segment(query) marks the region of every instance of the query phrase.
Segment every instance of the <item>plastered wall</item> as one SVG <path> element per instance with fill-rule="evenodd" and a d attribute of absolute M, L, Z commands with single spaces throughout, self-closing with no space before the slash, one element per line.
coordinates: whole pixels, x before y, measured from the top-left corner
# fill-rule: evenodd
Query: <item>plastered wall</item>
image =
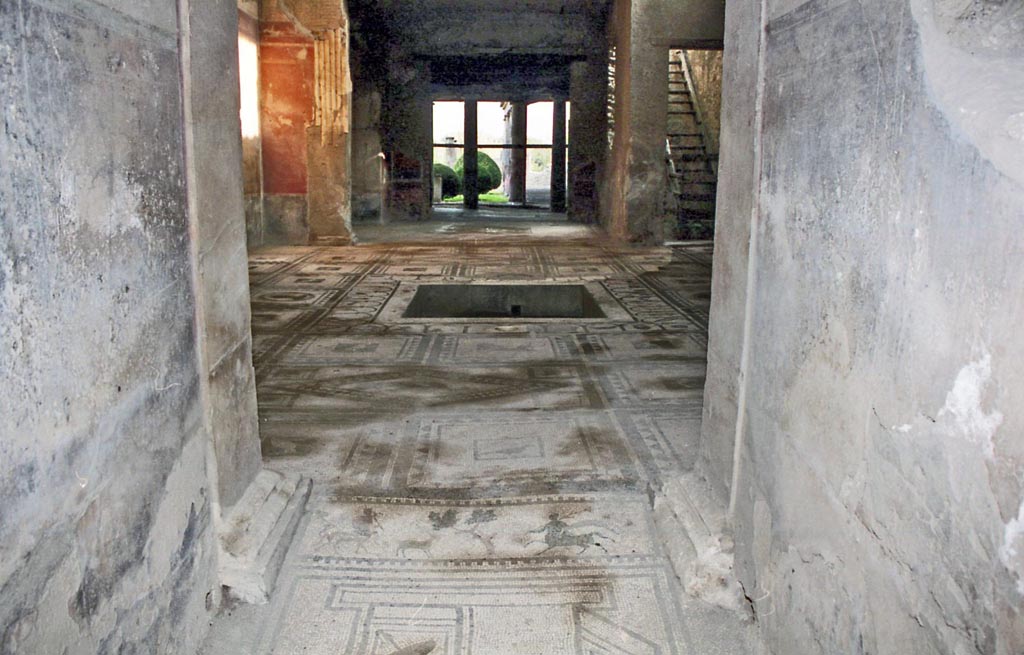
<path fill-rule="evenodd" d="M 6 128 L 0 135 L 0 216 L 0 379 L 4 388 L 0 408 L 0 653 L 194 652 L 207 623 L 206 594 L 214 589 L 211 491 L 205 469 L 206 437 L 202 408 L 191 231 L 185 189 L 183 107 L 177 12 L 173 2 L 83 2 L 70 5 L 28 1 L 0 4 L 0 95 Z"/>
<path fill-rule="evenodd" d="M 760 7 L 730 2 L 727 16 L 721 166 L 703 452 L 718 485 L 734 496 L 738 574 L 774 653 L 1018 653 L 1024 651 L 1022 507 L 1024 462 L 1021 315 L 1024 185 L 1021 175 L 1024 17 L 1019 4 L 924 1 L 837 3 L 771 1 Z"/>

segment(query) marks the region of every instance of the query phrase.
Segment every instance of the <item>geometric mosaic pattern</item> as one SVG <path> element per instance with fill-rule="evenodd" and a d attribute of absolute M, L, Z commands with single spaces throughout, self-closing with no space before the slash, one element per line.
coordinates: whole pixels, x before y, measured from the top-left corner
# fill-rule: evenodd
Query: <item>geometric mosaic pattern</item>
<path fill-rule="evenodd" d="M 704 380 L 711 265 L 711 244 L 639 249 L 610 246 L 587 227 L 516 228 L 456 223 L 426 239 L 345 247 L 292 247 L 261 250 L 250 257 L 255 362 L 264 455 L 270 468 L 313 476 L 315 493 L 270 605 L 255 612 L 249 652 L 274 653 L 503 655 L 740 652 L 739 647 L 708 651 L 707 625 L 734 626 L 737 617 L 719 615 L 681 593 L 652 525 L 649 494 L 672 476 L 691 468 L 696 454 Z M 403 319 L 400 314 L 420 283 L 586 284 L 606 315 L 600 319 L 497 320 Z"/>

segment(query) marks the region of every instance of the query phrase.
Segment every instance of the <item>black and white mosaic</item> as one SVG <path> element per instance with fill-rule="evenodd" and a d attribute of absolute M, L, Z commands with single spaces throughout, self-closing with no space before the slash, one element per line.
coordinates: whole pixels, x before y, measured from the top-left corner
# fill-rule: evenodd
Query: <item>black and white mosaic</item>
<path fill-rule="evenodd" d="M 665 480 L 689 470 L 696 459 L 702 403 L 711 266 L 711 244 L 644 249 L 612 248 L 588 228 L 560 228 L 556 237 L 535 236 L 531 229 L 489 231 L 466 224 L 440 239 L 349 247 L 280 248 L 258 252 L 250 257 L 254 343 L 264 456 L 269 467 L 314 477 L 315 494 L 271 602 L 251 632 L 253 653 L 384 655 L 409 652 L 440 655 L 685 654 L 739 650 L 705 650 L 707 625 L 718 625 L 726 636 L 737 617 L 722 616 L 681 594 L 652 522 L 651 495 Z M 603 319 L 510 320 L 404 319 L 402 313 L 419 284 L 511 283 L 584 284 L 604 311 Z"/>

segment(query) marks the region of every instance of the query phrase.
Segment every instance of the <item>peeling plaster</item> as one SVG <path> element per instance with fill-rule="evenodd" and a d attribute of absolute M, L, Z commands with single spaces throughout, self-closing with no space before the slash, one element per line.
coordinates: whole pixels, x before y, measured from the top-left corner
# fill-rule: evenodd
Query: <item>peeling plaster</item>
<path fill-rule="evenodd" d="M 1007 3 L 1000 13 L 986 13 L 980 2 L 953 3 L 948 0 L 912 0 L 911 7 L 920 32 L 922 58 L 930 92 L 936 104 L 955 128 L 1004 175 L 1024 185 L 1024 119 L 1019 111 L 1024 104 L 1024 58 L 1017 49 L 1024 33 L 1024 12 L 1014 3 Z"/>
<path fill-rule="evenodd" d="M 1004 542 L 999 551 L 1000 559 L 1007 568 L 1017 576 L 1016 590 L 1024 597 L 1024 501 L 1022 501 L 1016 518 L 1012 519 L 1005 525 L 1004 536 Z"/>
<path fill-rule="evenodd" d="M 945 404 L 938 414 L 940 419 L 946 418 L 959 433 L 970 442 L 981 446 L 986 456 L 990 459 L 994 457 L 994 434 L 1002 423 L 1004 417 L 1000 411 L 994 409 L 987 414 L 982 407 L 982 393 L 992 377 L 990 354 L 986 349 L 980 359 L 967 365 L 960 370 L 952 388 L 947 395 Z"/>

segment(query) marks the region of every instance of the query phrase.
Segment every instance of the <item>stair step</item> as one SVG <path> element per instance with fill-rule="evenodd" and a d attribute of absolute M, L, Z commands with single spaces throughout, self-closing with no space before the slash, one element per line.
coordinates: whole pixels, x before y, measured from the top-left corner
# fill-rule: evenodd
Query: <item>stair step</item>
<path fill-rule="evenodd" d="M 674 153 L 672 158 L 674 162 L 692 162 L 697 161 L 706 162 L 710 159 L 705 153 L 684 153 L 676 154 Z"/>
<path fill-rule="evenodd" d="M 698 209 L 676 208 L 676 216 L 691 221 L 713 221 L 715 216 L 716 210 L 713 206 L 706 208 Z"/>
<path fill-rule="evenodd" d="M 716 210 L 715 202 L 706 202 L 690 201 L 677 198 L 677 211 L 686 211 L 709 215 L 713 215 Z"/>
<path fill-rule="evenodd" d="M 677 191 L 684 194 L 711 195 L 715 195 L 717 185 L 713 182 L 698 182 L 684 177 L 683 179 L 676 178 Z"/>
<path fill-rule="evenodd" d="M 702 139 L 699 137 L 686 137 L 684 138 L 670 138 L 669 142 L 672 152 L 704 152 Z"/>
<path fill-rule="evenodd" d="M 687 202 L 702 203 L 714 203 L 716 200 L 716 194 L 710 193 L 677 193 L 676 196 L 678 200 Z"/>
<path fill-rule="evenodd" d="M 685 184 L 690 184 L 717 185 L 717 179 L 715 175 L 702 168 L 702 169 L 671 173 L 670 176 L 680 181 Z"/>

